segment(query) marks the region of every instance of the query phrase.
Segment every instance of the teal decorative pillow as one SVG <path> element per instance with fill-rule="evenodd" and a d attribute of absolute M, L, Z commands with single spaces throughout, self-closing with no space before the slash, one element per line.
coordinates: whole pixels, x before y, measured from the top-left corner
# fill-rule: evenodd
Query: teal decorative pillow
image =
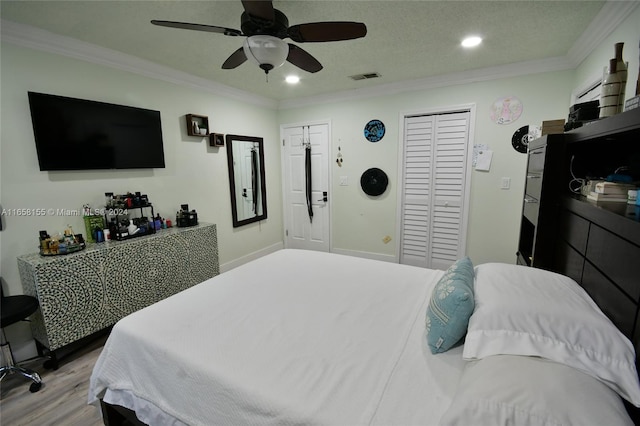
<path fill-rule="evenodd" d="M 433 354 L 447 351 L 462 339 L 466 333 L 469 320 L 475 306 L 473 289 L 474 275 L 473 263 L 466 257 L 456 261 L 445 273 L 434 288 L 427 311 L 426 318 L 427 342 Z"/>

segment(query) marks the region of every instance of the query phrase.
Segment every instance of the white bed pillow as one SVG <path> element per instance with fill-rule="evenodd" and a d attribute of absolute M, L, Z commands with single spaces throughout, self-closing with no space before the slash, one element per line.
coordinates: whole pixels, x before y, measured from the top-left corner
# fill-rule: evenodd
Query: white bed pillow
<path fill-rule="evenodd" d="M 538 356 L 576 368 L 600 380 L 636 406 L 640 406 L 640 386 L 635 365 L 635 352 L 631 343 L 601 311 L 584 290 L 573 280 L 560 274 L 529 267 L 496 263 L 488 263 L 475 267 L 475 309 L 470 319 L 463 354 L 465 360 L 474 360 L 500 354 L 513 355 Z"/>
<path fill-rule="evenodd" d="M 633 425 L 619 396 L 605 384 L 571 367 L 540 358 L 504 355 L 497 355 L 468 363 L 463 373 L 457 393 L 451 405 L 440 421 L 439 426 L 557 425 L 613 425 L 620 426 Z"/>

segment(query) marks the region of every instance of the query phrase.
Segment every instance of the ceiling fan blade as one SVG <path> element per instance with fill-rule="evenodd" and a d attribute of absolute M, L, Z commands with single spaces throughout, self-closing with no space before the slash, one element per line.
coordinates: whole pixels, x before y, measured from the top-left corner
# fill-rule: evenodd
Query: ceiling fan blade
<path fill-rule="evenodd" d="M 272 2 L 271 0 L 241 0 L 246 13 L 252 17 L 270 22 L 273 22 L 275 19 L 275 14 Z"/>
<path fill-rule="evenodd" d="M 319 72 L 323 67 L 314 57 L 307 52 L 301 48 L 293 44 L 289 44 L 289 51 L 287 61 L 300 68 L 311 73 Z"/>
<path fill-rule="evenodd" d="M 337 22 L 321 22 L 301 24 L 289 27 L 288 32 L 289 37 L 294 41 L 299 42 L 324 42 L 357 39 L 365 36 L 367 32 L 365 23 L 335 21 Z"/>
<path fill-rule="evenodd" d="M 231 54 L 223 64 L 221 69 L 233 69 L 244 63 L 247 59 L 246 55 L 244 52 L 243 47 L 241 47 Z"/>
<path fill-rule="evenodd" d="M 202 31 L 210 32 L 219 33 L 230 36 L 239 36 L 243 35 L 241 31 L 234 29 L 227 28 L 209 25 L 191 23 L 187 23 L 170 21 L 156 20 L 152 20 L 151 23 L 155 25 L 174 28 Z"/>

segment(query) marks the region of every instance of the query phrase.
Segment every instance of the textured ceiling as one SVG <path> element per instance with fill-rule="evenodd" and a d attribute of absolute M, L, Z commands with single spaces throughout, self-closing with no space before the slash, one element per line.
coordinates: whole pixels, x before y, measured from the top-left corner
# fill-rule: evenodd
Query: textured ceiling
<path fill-rule="evenodd" d="M 248 62 L 233 70 L 222 70 L 221 65 L 232 52 L 242 45 L 243 38 L 225 36 L 220 34 L 154 26 L 149 23 L 153 19 L 199 23 L 240 29 L 240 15 L 243 10 L 240 0 L 214 1 L 173 0 L 169 1 L 13 1 L 1 0 L 0 15 L 2 19 L 28 25 L 128 54 L 257 95 L 276 100 L 293 99 L 429 77 L 526 61 L 565 56 L 603 6 L 603 1 L 363 1 L 274 1 L 274 6 L 286 14 L 291 25 L 308 22 L 341 20 L 364 22 L 369 31 L 364 39 L 327 43 L 308 43 L 300 45 L 321 62 L 325 69 L 312 75 L 289 64 L 270 72 L 268 83 L 262 70 Z M 458 43 L 468 34 L 478 34 L 484 38 L 483 44 L 474 50 L 464 50 Z M 350 75 L 378 72 L 381 78 L 353 82 Z M 300 76 L 301 82 L 293 87 L 283 82 L 285 76 L 292 73 Z"/>

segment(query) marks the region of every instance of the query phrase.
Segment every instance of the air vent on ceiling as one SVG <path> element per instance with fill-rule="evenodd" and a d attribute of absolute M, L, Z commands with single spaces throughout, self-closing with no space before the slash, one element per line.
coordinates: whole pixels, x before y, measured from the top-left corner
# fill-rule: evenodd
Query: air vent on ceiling
<path fill-rule="evenodd" d="M 354 75 L 350 76 L 351 79 L 356 80 L 363 80 L 367 79 L 378 78 L 382 76 L 378 73 L 374 72 L 375 73 L 369 73 Z"/>

